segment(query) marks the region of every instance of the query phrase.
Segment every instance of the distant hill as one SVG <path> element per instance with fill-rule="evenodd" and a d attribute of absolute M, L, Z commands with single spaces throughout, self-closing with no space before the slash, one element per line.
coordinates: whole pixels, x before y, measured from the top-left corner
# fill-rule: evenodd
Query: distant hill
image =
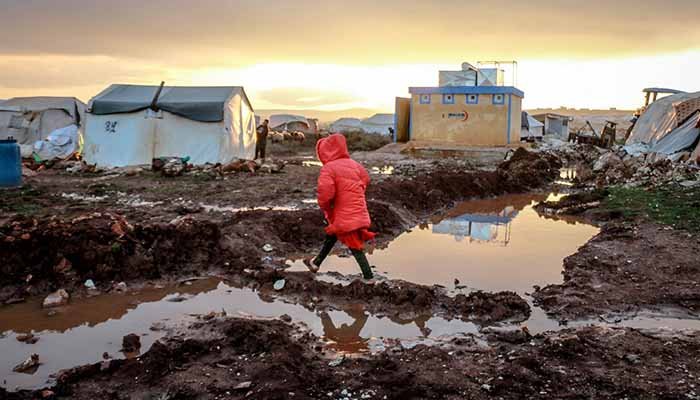
<path fill-rule="evenodd" d="M 545 113 L 554 113 L 564 115 L 575 116 L 631 116 L 634 112 L 634 110 L 630 110 L 608 109 L 604 110 L 588 109 L 559 108 L 558 108 L 539 108 L 541 109 L 524 110 L 533 115 Z"/>
<path fill-rule="evenodd" d="M 309 109 L 303 110 L 264 109 L 255 110 L 255 114 L 265 117 L 275 114 L 288 114 L 301 115 L 310 118 L 317 118 L 320 122 L 327 123 L 333 122 L 340 118 L 346 117 L 363 118 L 367 118 L 379 112 L 375 110 L 360 108 L 354 108 L 352 109 L 334 111 L 325 111 Z"/>

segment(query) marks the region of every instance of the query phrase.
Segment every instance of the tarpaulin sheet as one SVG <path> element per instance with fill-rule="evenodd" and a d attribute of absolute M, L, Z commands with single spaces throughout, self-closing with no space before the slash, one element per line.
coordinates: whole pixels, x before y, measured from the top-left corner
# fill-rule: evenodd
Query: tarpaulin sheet
<path fill-rule="evenodd" d="M 654 152 L 669 155 L 686 150 L 693 150 L 692 146 L 697 142 L 698 136 L 700 136 L 700 128 L 697 127 L 700 120 L 700 112 L 696 112 L 693 116 L 686 120 L 686 122 L 665 136 L 660 140 L 651 148 L 651 152 Z"/>
<path fill-rule="evenodd" d="M 225 105 L 233 95 L 239 94 L 250 107 L 242 87 L 171 87 L 165 86 L 156 100 L 155 104 L 156 108 L 199 122 L 223 122 Z M 97 115 L 103 115 L 136 112 L 150 107 L 158 90 L 159 86 L 121 85 L 113 85 L 92 99 L 90 106 L 90 113 Z"/>

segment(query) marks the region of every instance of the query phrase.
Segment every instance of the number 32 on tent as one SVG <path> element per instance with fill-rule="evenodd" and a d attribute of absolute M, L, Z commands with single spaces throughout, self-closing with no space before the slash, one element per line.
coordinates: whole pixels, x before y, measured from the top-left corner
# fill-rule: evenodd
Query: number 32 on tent
<path fill-rule="evenodd" d="M 105 132 L 110 133 L 116 133 L 117 121 L 106 121 L 105 124 Z"/>

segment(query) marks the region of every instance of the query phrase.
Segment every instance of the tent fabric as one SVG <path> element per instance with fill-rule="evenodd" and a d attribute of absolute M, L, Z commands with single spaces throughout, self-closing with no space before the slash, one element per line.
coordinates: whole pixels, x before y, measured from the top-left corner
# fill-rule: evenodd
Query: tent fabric
<path fill-rule="evenodd" d="M 122 112 L 127 108 L 121 107 L 111 114 L 94 114 L 95 100 L 91 102 L 92 111 L 87 115 L 83 156 L 87 163 L 110 167 L 151 164 L 152 158 L 170 156 L 189 157 L 192 164 L 217 163 L 227 163 L 237 159 L 253 159 L 255 143 L 255 114 L 242 87 L 226 88 L 227 97 L 219 112 L 221 119 L 217 121 L 201 121 L 211 114 L 215 101 L 207 102 L 208 99 L 220 99 L 224 94 L 223 88 L 214 88 L 206 94 L 208 88 L 169 88 L 161 93 L 158 104 L 165 105 L 157 110 L 143 108 L 130 112 Z M 122 95 L 121 105 L 142 103 L 148 91 L 138 90 L 130 91 L 136 96 L 132 99 L 122 97 L 131 90 L 121 91 L 122 85 L 113 85 L 98 96 L 104 98 L 105 94 L 118 87 L 118 97 Z M 191 116 L 202 111 L 196 119 Z"/>
<path fill-rule="evenodd" d="M 357 131 L 361 130 L 362 120 L 355 118 L 341 118 L 331 124 L 330 129 L 333 132 L 342 132 Z"/>
<path fill-rule="evenodd" d="M 307 128 L 310 128 L 309 123 L 306 117 L 297 115 L 287 114 L 276 114 L 269 117 L 269 125 L 271 129 L 276 129 L 287 125 L 295 122 L 303 125 Z"/>
<path fill-rule="evenodd" d="M 393 128 L 394 124 L 394 114 L 376 114 L 372 116 L 363 120 L 362 121 L 360 127 L 364 132 L 368 133 L 388 135 L 389 133 L 389 128 Z"/>
<path fill-rule="evenodd" d="M 695 144 L 700 134 L 700 128 L 697 127 L 700 122 L 700 111 L 698 111 L 683 124 L 665 136 L 654 145 L 649 151 L 669 155 L 689 149 Z"/>
<path fill-rule="evenodd" d="M 45 140 L 52 131 L 72 125 L 82 126 L 84 120 L 85 104 L 73 97 L 19 97 L 0 102 L 0 140 L 12 136 L 21 145 L 33 146 L 38 141 Z"/>
<path fill-rule="evenodd" d="M 0 102 L 0 108 L 11 107 L 15 107 L 24 111 L 35 112 L 41 112 L 47 110 L 63 110 L 71 116 L 77 124 L 81 123 L 85 113 L 86 105 L 81 101 L 74 97 L 54 97 L 45 96 L 41 97 L 19 97 L 13 98 Z"/>
<path fill-rule="evenodd" d="M 242 87 L 172 87 L 164 86 L 155 103 L 156 108 L 199 122 L 219 122 L 224 120 L 224 106 L 234 94 L 242 95 L 249 108 L 251 106 Z M 151 106 L 160 86 L 123 85 L 117 84 L 111 86 L 91 100 L 89 108 L 91 113 L 95 115 L 103 115 L 135 112 L 146 109 Z"/>
<path fill-rule="evenodd" d="M 544 136 L 544 124 L 531 116 L 527 112 L 523 111 L 521 115 L 521 139 L 527 139 L 525 138 L 535 137 L 540 138 Z"/>
<path fill-rule="evenodd" d="M 626 143 L 627 144 L 643 143 L 653 145 L 659 142 L 665 136 L 677 128 L 683 122 L 679 117 L 676 107 L 691 100 L 700 98 L 700 91 L 693 93 L 681 93 L 662 98 L 650 104 L 637 121 Z"/>

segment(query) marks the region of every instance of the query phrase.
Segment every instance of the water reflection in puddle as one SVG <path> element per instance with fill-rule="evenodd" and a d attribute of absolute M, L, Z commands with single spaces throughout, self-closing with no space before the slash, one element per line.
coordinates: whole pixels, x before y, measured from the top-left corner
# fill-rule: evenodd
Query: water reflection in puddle
<path fill-rule="evenodd" d="M 455 289 L 455 278 L 459 281 L 458 287 L 465 286 L 464 290 L 477 290 L 494 291 L 511 290 L 522 294 L 533 291 L 533 286 L 562 282 L 562 260 L 573 253 L 600 230 L 596 227 L 570 219 L 550 219 L 539 216 L 533 208 L 534 203 L 545 200 L 556 201 L 561 195 L 526 194 L 505 196 L 492 199 L 476 200 L 463 203 L 443 215 L 400 236 L 383 249 L 370 249 L 368 257 L 379 273 L 385 276 L 427 285 L 439 284 L 451 289 Z M 345 274 L 358 274 L 358 268 L 353 259 L 340 255 L 330 256 L 322 267 L 322 271 L 335 271 Z M 299 261 L 291 263 L 293 270 L 305 270 L 303 264 Z"/>
<path fill-rule="evenodd" d="M 259 318 L 276 318 L 284 314 L 291 316 L 294 321 L 306 324 L 312 332 L 328 342 L 328 347 L 338 352 L 357 353 L 383 350 L 383 338 L 405 340 L 408 346 L 422 340 L 437 340 L 441 337 L 464 333 L 477 333 L 477 325 L 461 321 L 449 321 L 428 315 L 393 318 L 366 314 L 359 305 L 342 311 L 316 312 L 297 305 L 271 299 L 246 288 L 236 288 L 215 279 L 194 281 L 191 286 L 183 286 L 160 289 L 145 289 L 136 294 L 107 294 L 74 302 L 58 310 L 57 315 L 49 316 L 46 310 L 41 310 L 41 299 L 0 309 L 0 378 L 3 387 L 10 389 L 43 387 L 51 375 L 62 369 L 99 361 L 104 351 L 116 358 L 124 356 L 120 352 L 122 336 L 132 333 L 141 335 L 142 351 L 146 352 L 154 342 L 166 333 L 149 330 L 153 325 L 164 322 L 175 324 L 195 319 L 192 315 L 224 310 L 231 316 L 247 316 Z M 12 372 L 13 367 L 33 353 L 39 354 L 42 364 L 36 373 L 31 375 Z M 36 344 L 24 344 L 15 339 L 20 333 L 33 333 L 40 338 Z"/>

